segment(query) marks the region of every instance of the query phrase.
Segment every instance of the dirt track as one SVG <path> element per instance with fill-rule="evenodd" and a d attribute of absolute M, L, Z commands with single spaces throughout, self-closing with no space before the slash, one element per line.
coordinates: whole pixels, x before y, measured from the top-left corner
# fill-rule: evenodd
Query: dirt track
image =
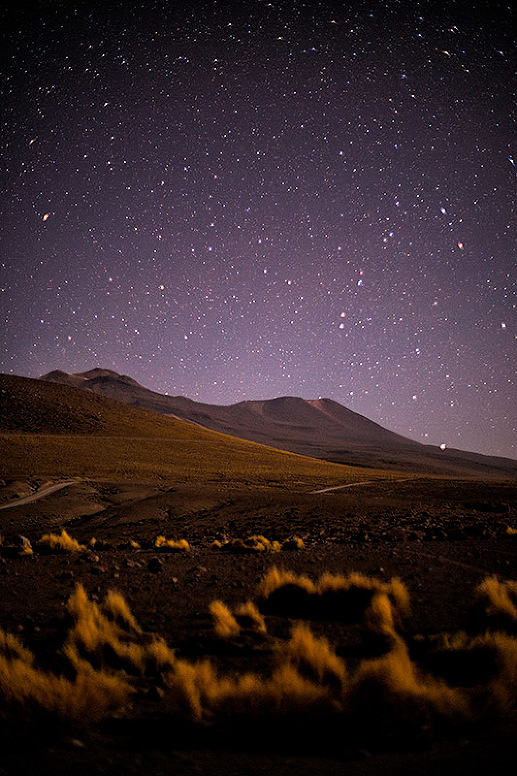
<path fill-rule="evenodd" d="M 77 483 L 77 480 L 69 480 L 64 482 L 54 483 L 46 483 L 40 486 L 36 492 L 31 495 L 15 499 L 7 503 L 0 506 L 0 510 L 22 506 L 39 500 L 44 497 Z"/>

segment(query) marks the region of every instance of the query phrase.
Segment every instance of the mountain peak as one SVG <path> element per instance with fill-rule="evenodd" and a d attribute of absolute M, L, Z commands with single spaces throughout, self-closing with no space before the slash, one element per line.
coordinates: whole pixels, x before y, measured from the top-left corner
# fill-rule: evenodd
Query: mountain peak
<path fill-rule="evenodd" d="M 90 370 L 84 372 L 76 373 L 75 377 L 76 376 L 83 377 L 87 379 L 94 379 L 100 377 L 107 377 L 118 378 L 122 376 L 120 374 L 112 370 L 97 367 Z"/>
<path fill-rule="evenodd" d="M 40 377 L 39 380 L 67 385 L 73 387 L 83 387 L 83 385 L 86 381 L 85 378 L 79 375 L 73 374 L 60 370 L 52 370 L 52 371 Z"/>

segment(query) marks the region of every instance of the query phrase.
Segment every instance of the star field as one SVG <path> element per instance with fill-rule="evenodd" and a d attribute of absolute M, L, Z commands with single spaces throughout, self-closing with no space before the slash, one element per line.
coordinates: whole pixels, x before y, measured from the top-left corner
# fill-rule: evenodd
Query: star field
<path fill-rule="evenodd" d="M 0 370 L 35 377 L 57 368 L 76 373 L 100 365 L 129 375 L 153 390 L 219 404 L 285 395 L 330 397 L 392 430 L 426 443 L 516 457 L 514 234 L 515 155 L 510 109 L 515 60 L 514 19 L 505 2 L 209 2 L 46 3 L 41 9 L 2 12 L 2 147 L 0 305 L 5 325 L 1 337 Z"/>

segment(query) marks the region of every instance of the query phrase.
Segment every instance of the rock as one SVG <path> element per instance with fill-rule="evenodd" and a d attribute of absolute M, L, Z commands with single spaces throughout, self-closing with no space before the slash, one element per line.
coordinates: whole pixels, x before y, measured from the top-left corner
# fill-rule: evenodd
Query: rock
<path fill-rule="evenodd" d="M 122 563 L 123 568 L 128 569 L 141 568 L 142 566 L 141 562 L 125 557 Z"/>
<path fill-rule="evenodd" d="M 158 557 L 153 557 L 149 562 L 147 568 L 152 573 L 160 573 L 163 569 L 163 563 Z"/>
<path fill-rule="evenodd" d="M 92 566 L 90 570 L 90 573 L 98 575 L 103 574 L 108 572 L 108 568 L 102 565 L 98 565 L 96 566 Z"/>
<path fill-rule="evenodd" d="M 30 540 L 26 537 L 22 535 L 15 535 L 12 539 L 12 545 L 23 549 L 32 550 L 32 546 Z"/>

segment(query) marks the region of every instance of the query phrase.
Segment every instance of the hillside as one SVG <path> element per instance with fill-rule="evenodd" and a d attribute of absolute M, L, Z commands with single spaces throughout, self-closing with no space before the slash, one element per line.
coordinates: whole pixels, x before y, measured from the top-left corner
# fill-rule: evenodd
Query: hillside
<path fill-rule="evenodd" d="M 218 432 L 299 454 L 354 466 L 439 475 L 516 479 L 517 475 L 517 462 L 510 460 L 450 449 L 443 451 L 434 446 L 424 445 L 392 432 L 330 399 L 305 400 L 297 397 L 282 397 L 261 401 L 245 401 L 229 406 L 212 405 L 196 402 L 186 397 L 162 395 L 146 388 L 128 376 L 118 374 L 111 370 L 99 368 L 73 375 L 60 371 L 55 371 L 43 376 L 42 380 L 73 386 L 135 406 L 190 422 Z"/>
<path fill-rule="evenodd" d="M 321 486 L 341 484 L 348 481 L 382 477 L 382 473 L 336 465 L 268 448 L 260 445 L 223 435 L 177 419 L 163 416 L 72 387 L 19 377 L 0 375 L 0 477 L 27 476 L 72 477 L 152 480 L 171 479 L 180 481 L 229 483 L 238 482 L 253 486 L 265 484 Z"/>

